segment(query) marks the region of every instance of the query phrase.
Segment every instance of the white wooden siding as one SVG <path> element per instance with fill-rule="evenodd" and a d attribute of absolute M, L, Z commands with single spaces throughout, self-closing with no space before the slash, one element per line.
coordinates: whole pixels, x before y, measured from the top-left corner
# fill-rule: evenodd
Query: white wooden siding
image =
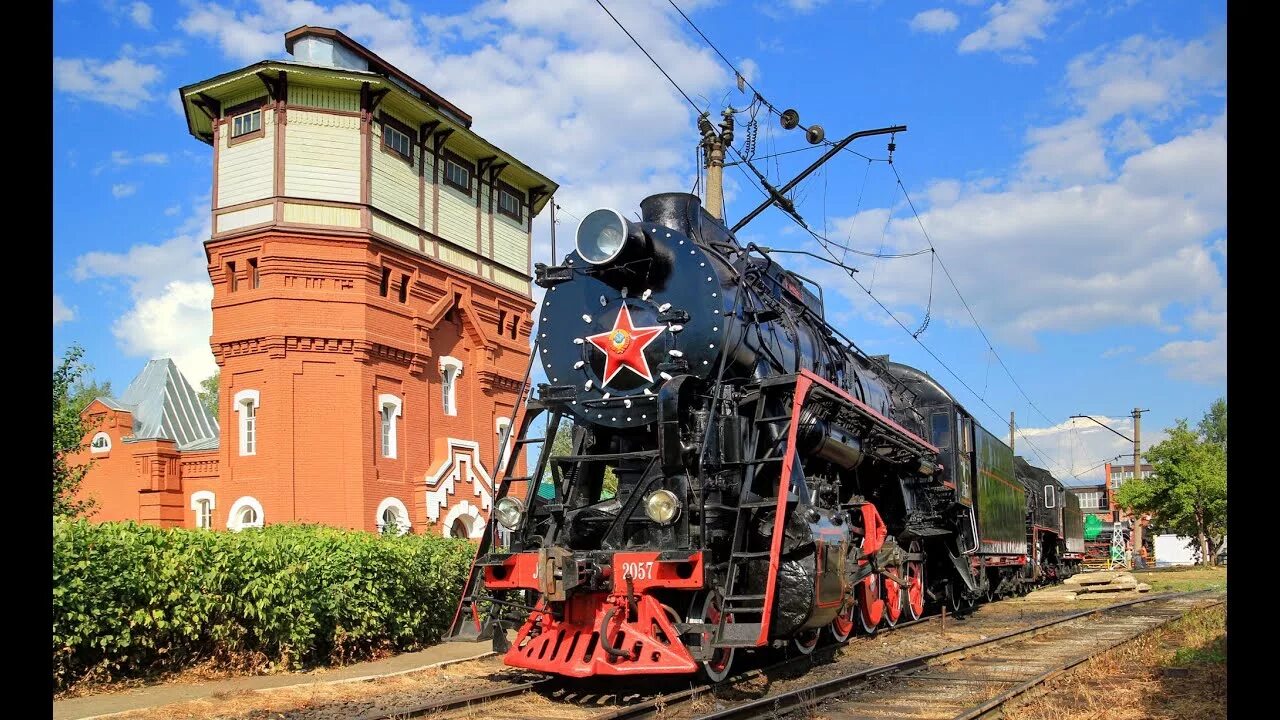
<path fill-rule="evenodd" d="M 372 227 L 373 231 L 417 251 L 419 249 L 417 233 L 406 229 L 384 218 L 374 215 L 372 219 Z"/>
<path fill-rule="evenodd" d="M 265 103 L 270 101 L 263 87 L 259 84 L 260 87 L 230 96 L 222 100 L 221 107 L 226 108 L 230 108 L 255 100 Z"/>
<path fill-rule="evenodd" d="M 269 203 L 265 205 L 238 210 L 217 216 L 215 232 L 220 233 L 248 226 L 272 221 L 274 216 L 274 203 Z"/>
<path fill-rule="evenodd" d="M 501 214 L 495 213 L 494 221 L 493 260 L 521 273 L 528 273 L 528 262 L 529 236 L 523 223 L 519 223 Z"/>
<path fill-rule="evenodd" d="M 420 156 L 425 164 L 423 179 L 424 186 L 423 199 L 423 215 L 421 227 L 428 230 L 432 230 L 434 214 L 433 200 L 434 186 L 433 182 L 435 163 L 434 157 L 429 153 L 424 153 Z"/>
<path fill-rule="evenodd" d="M 474 274 L 478 274 L 477 262 L 473 257 L 457 250 L 445 243 L 440 243 L 438 246 L 439 258 L 444 262 L 467 271 Z"/>
<path fill-rule="evenodd" d="M 360 145 L 359 118 L 295 110 L 289 112 L 285 148 L 284 192 L 286 196 L 354 202 L 360 202 Z"/>
<path fill-rule="evenodd" d="M 327 88 L 300 86 L 291 84 L 288 89 L 288 101 L 290 105 L 298 105 L 333 110 L 355 112 L 359 110 L 359 92 Z"/>
<path fill-rule="evenodd" d="M 215 207 L 223 207 L 270 197 L 274 192 L 275 144 L 274 111 L 266 109 L 263 113 L 262 122 L 266 134 L 262 137 L 230 145 L 230 126 L 224 125 L 218 129 L 220 146 L 219 159 L 218 196 Z"/>
<path fill-rule="evenodd" d="M 439 188 L 439 234 L 442 238 L 460 246 L 475 250 L 477 246 L 476 223 L 476 212 L 474 196 L 468 197 L 455 189 L 441 182 Z"/>
<path fill-rule="evenodd" d="M 419 188 L 416 167 L 417 147 L 412 149 L 415 160 L 415 168 L 382 148 L 382 123 L 373 123 L 371 145 L 371 202 L 373 206 L 417 227 L 419 219 Z"/>
<path fill-rule="evenodd" d="M 283 218 L 285 222 L 305 224 L 311 224 L 348 227 L 360 227 L 360 210 L 356 208 L 349 208 L 291 203 L 284 203 Z"/>
<path fill-rule="evenodd" d="M 499 285 L 523 294 L 528 294 L 529 290 L 529 281 L 527 277 L 521 274 L 514 273 L 499 267 L 494 267 L 493 272 L 493 279 L 495 283 Z"/>

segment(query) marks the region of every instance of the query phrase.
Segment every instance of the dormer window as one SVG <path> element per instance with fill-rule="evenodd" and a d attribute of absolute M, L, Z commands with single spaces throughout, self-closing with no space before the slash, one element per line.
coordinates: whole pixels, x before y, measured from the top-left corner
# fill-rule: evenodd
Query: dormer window
<path fill-rule="evenodd" d="M 445 162 L 444 180 L 445 184 L 466 194 L 471 195 L 471 179 L 475 166 L 458 155 L 447 150 L 444 152 Z"/>
<path fill-rule="evenodd" d="M 523 213 L 524 195 L 508 185 L 498 182 L 497 187 L 498 196 L 497 207 L 498 213 L 519 222 L 523 221 L 522 211 Z"/>

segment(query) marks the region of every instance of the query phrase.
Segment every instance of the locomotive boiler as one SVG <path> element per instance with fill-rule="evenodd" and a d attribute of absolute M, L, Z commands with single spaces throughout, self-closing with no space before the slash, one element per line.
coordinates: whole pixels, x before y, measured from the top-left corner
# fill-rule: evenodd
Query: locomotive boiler
<path fill-rule="evenodd" d="M 778 646 L 809 654 L 822 641 L 843 642 L 858 628 L 867 633 L 925 613 L 927 603 L 945 602 L 962 611 L 983 597 L 1021 591 L 1038 580 L 1025 524 L 1029 498 L 1015 475 L 1012 451 L 984 430 L 928 373 L 866 353 L 826 321 L 821 287 L 781 265 L 770 248 L 741 243 L 690 194 L 666 193 L 644 199 L 637 222 L 606 208 L 583 217 L 573 250 L 557 266 L 536 266 L 536 283 L 546 291 L 537 313 L 533 360 L 545 377 L 518 413 L 515 449 L 503 470 L 490 519 L 449 634 L 454 640 L 490 637 L 509 665 L 573 676 L 702 673 L 716 681 L 727 677 L 737 653 Z M 515 475 L 521 450 L 533 444 L 543 448 L 525 475 Z M 568 454 L 553 452 L 552 441 L 561 431 L 572 435 Z"/>

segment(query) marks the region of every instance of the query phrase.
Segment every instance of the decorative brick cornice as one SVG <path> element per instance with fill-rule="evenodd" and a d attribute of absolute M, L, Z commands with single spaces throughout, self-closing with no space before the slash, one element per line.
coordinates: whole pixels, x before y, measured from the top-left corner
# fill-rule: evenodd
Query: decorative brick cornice
<path fill-rule="evenodd" d="M 387 361 L 406 366 L 410 365 L 414 354 L 410 351 L 379 343 L 371 343 L 371 355 L 377 359 Z"/>
<path fill-rule="evenodd" d="M 299 337 L 286 337 L 285 342 L 286 350 L 293 351 L 353 353 L 353 339 L 334 338 Z"/>
<path fill-rule="evenodd" d="M 480 380 L 481 386 L 485 393 L 490 395 L 501 392 L 517 393 L 519 390 L 524 378 L 515 376 L 493 367 L 480 369 L 477 374 Z"/>

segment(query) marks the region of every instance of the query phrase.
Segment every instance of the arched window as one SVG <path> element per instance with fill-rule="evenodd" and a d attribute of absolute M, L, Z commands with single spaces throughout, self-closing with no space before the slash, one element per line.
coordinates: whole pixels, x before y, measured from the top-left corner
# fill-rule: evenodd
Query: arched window
<path fill-rule="evenodd" d="M 236 531 L 247 528 L 262 528 L 264 523 L 264 515 L 261 503 L 251 496 L 243 496 L 232 505 L 228 518 L 227 527 L 231 530 Z"/>
<path fill-rule="evenodd" d="M 444 411 L 445 415 L 456 416 L 457 412 L 456 390 L 457 380 L 461 375 L 463 370 L 462 360 L 449 356 L 440 357 L 439 366 L 442 377 L 442 394 Z"/>
<path fill-rule="evenodd" d="M 212 514 L 216 506 L 216 499 L 214 493 L 210 491 L 205 490 L 192 493 L 191 508 L 195 512 L 196 518 L 196 527 L 199 529 L 212 529 Z"/>
<path fill-rule="evenodd" d="M 233 403 L 234 410 L 239 414 L 239 455 L 244 456 L 256 455 L 258 423 L 257 418 L 260 405 L 260 394 L 258 390 L 252 389 L 238 391 L 234 396 Z"/>
<path fill-rule="evenodd" d="M 378 398 L 378 402 L 380 421 L 381 452 L 383 458 L 397 458 L 397 424 L 396 420 L 402 413 L 402 402 L 400 398 L 390 394 L 380 394 Z"/>
<path fill-rule="evenodd" d="M 379 533 L 394 532 L 403 535 L 411 529 L 407 508 L 402 501 L 394 497 L 387 497 L 379 504 L 375 516 L 375 522 Z"/>
<path fill-rule="evenodd" d="M 92 439 L 90 445 L 91 453 L 105 453 L 111 450 L 111 439 L 107 432 L 98 432 Z"/>
<path fill-rule="evenodd" d="M 510 418 L 504 417 L 499 417 L 496 421 L 496 433 L 498 437 L 497 446 L 495 456 L 498 460 L 495 470 L 495 477 L 505 470 L 507 462 L 512 450 L 511 446 L 514 441 L 510 438 L 512 422 Z"/>
<path fill-rule="evenodd" d="M 457 538 L 466 538 L 470 536 L 470 529 L 467 522 L 468 518 L 460 517 L 455 519 L 450 528 L 450 537 Z"/>

